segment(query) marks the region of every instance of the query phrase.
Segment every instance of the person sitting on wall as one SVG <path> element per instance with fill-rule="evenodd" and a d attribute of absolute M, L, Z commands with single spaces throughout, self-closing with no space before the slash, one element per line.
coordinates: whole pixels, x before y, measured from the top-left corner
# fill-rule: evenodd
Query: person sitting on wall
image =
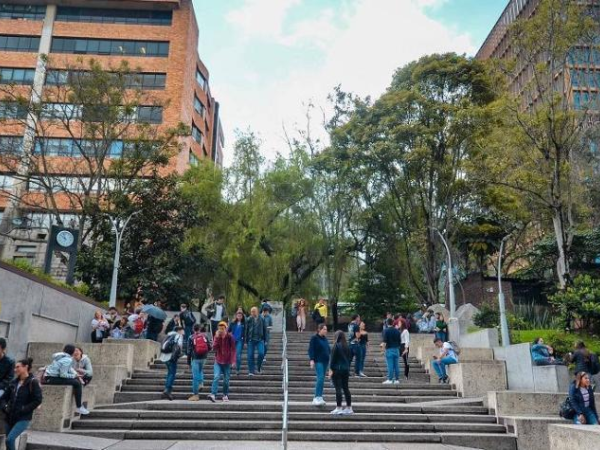
<path fill-rule="evenodd" d="M 535 339 L 533 344 L 531 348 L 531 352 L 532 358 L 534 365 L 538 366 L 559 365 L 564 365 L 563 361 L 554 357 L 554 349 L 551 347 L 544 344 L 544 340 L 540 337 Z"/>
<path fill-rule="evenodd" d="M 82 400 L 83 386 L 78 376 L 78 374 L 73 367 L 73 355 L 76 349 L 71 343 L 64 346 L 63 351 L 54 354 L 52 363 L 46 367 L 45 374 L 45 383 L 51 385 L 65 385 L 72 386 L 76 404 L 76 412 L 81 415 L 88 415 L 89 411 L 83 406 Z"/>
<path fill-rule="evenodd" d="M 75 351 L 73 354 L 73 368 L 77 373 L 80 380 L 84 387 L 91 382 L 93 375 L 93 370 L 90 358 L 86 355 L 80 347 L 76 347 Z"/>

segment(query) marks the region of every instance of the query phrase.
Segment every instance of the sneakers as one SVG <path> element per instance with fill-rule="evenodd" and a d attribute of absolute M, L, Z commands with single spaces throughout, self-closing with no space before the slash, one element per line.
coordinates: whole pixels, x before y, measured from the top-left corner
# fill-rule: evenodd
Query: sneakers
<path fill-rule="evenodd" d="M 89 415 L 90 413 L 83 405 L 75 410 L 75 412 L 81 415 Z"/>
<path fill-rule="evenodd" d="M 367 375 L 362 372 L 360 372 L 358 376 L 361 378 L 367 378 Z"/>
<path fill-rule="evenodd" d="M 442 381 L 443 384 L 449 384 L 449 377 L 447 376 L 443 378 Z"/>
<path fill-rule="evenodd" d="M 326 404 L 325 400 L 321 397 L 315 397 L 312 402 L 313 405 L 316 406 L 325 406 Z"/>
<path fill-rule="evenodd" d="M 250 372 L 249 374 L 248 372 L 248 377 L 253 377 L 254 375 L 254 373 Z"/>
<path fill-rule="evenodd" d="M 350 415 L 354 414 L 352 407 L 346 407 L 345 410 L 344 408 L 340 414 L 341 415 Z"/>
<path fill-rule="evenodd" d="M 340 407 L 336 407 L 330 414 L 335 415 L 341 415 L 344 410 Z"/>
<path fill-rule="evenodd" d="M 393 383 L 395 385 L 399 385 L 400 384 L 399 380 L 394 380 Z"/>
<path fill-rule="evenodd" d="M 216 401 L 216 399 L 215 395 L 211 394 L 210 393 L 207 397 L 207 399 L 213 403 L 217 402 Z"/>
<path fill-rule="evenodd" d="M 229 400 L 228 396 L 223 396 L 222 399 L 223 402 L 229 402 Z"/>
<path fill-rule="evenodd" d="M 193 395 L 187 399 L 189 400 L 187 401 L 190 401 L 195 402 L 200 400 L 200 399 L 199 395 Z"/>
<path fill-rule="evenodd" d="M 384 385 L 389 385 L 393 384 L 393 381 L 391 380 L 387 380 L 382 383 Z"/>
<path fill-rule="evenodd" d="M 166 391 L 165 390 L 162 394 L 162 398 L 164 399 L 168 399 L 169 401 L 173 401 L 173 397 L 171 393 Z"/>

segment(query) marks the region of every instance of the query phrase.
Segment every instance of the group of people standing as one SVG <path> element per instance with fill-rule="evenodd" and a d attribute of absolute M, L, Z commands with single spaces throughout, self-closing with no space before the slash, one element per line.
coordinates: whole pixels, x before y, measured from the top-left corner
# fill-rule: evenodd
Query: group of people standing
<path fill-rule="evenodd" d="M 181 325 L 175 325 L 162 342 L 160 358 L 168 368 L 163 398 L 173 400 L 172 392 L 175 381 L 179 358 L 186 352 L 188 364 L 192 370 L 192 395 L 187 400 L 192 401 L 200 401 L 199 395 L 204 383 L 204 367 L 210 353 L 214 351 L 213 380 L 210 393 L 206 398 L 212 402 L 216 402 L 220 379 L 223 379 L 222 402 L 229 402 L 229 386 L 232 368 L 235 368 L 236 375 L 240 376 L 244 345 L 247 349 L 248 376 L 251 377 L 262 374 L 262 369 L 268 350 L 271 330 L 273 326 L 271 305 L 264 299 L 261 306 L 251 308 L 250 313 L 247 317 L 242 308 L 238 308 L 231 323 L 227 321 L 227 314 L 224 302 L 225 297 L 221 295 L 213 308 L 207 310 L 210 323 L 210 331 L 207 324 L 203 325 L 195 323 L 189 336 Z M 216 321 L 215 317 L 221 320 Z"/>

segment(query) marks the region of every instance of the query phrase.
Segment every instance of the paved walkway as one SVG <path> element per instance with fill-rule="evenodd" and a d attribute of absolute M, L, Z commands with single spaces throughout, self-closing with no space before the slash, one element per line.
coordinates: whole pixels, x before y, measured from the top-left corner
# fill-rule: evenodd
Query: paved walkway
<path fill-rule="evenodd" d="M 34 444 L 35 448 L 62 447 L 66 450 L 76 449 L 81 450 L 215 450 L 227 450 L 243 448 L 245 450 L 280 450 L 280 442 L 226 441 L 168 441 L 156 440 L 148 441 L 128 440 L 122 441 L 64 434 L 60 433 L 28 432 L 28 444 Z M 404 444 L 382 443 L 351 443 L 352 450 L 475 450 L 464 447 L 451 446 L 439 444 L 416 444 L 408 443 Z M 289 442 L 288 450 L 347 450 L 349 445 L 345 443 L 305 442 Z"/>

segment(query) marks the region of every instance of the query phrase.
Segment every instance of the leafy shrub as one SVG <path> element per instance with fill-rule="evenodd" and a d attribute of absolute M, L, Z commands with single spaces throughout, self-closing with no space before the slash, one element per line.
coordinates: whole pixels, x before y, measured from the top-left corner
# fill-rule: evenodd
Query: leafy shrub
<path fill-rule="evenodd" d="M 583 323 L 584 327 L 589 330 L 600 329 L 600 279 L 591 277 L 590 275 L 581 275 L 575 278 L 572 285 L 550 297 L 550 301 L 558 310 L 562 319 L 567 327 L 571 327 L 572 323 L 572 319 L 580 319 Z"/>
<path fill-rule="evenodd" d="M 483 304 L 479 312 L 473 317 L 474 324 L 481 328 L 495 328 L 499 326 L 499 314 L 498 310 L 494 308 L 489 305 Z"/>

